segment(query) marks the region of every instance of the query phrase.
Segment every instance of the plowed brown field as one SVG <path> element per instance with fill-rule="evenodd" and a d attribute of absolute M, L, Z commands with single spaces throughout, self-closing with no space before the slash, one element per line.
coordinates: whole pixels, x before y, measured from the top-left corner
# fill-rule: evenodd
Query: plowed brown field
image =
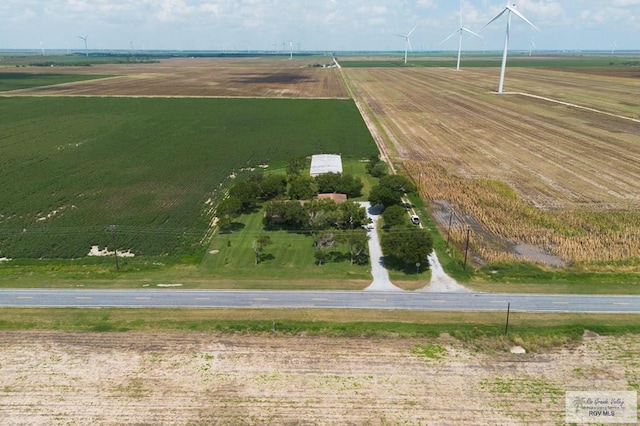
<path fill-rule="evenodd" d="M 507 70 L 506 89 L 519 93 L 495 94 L 499 70 L 471 68 L 457 72 L 451 69 L 415 68 L 343 69 L 356 98 L 377 124 L 383 146 L 393 161 L 400 162 L 421 186 L 424 197 L 438 203 L 442 226 L 446 223 L 450 209 L 468 218 L 453 221 L 459 224 L 458 243 L 463 237 L 466 224 L 474 228 L 474 250 L 488 260 L 497 260 L 499 252 L 513 252 L 513 246 L 528 244 L 537 246 L 543 260 L 545 254 L 556 255 L 569 262 L 620 260 L 640 257 L 640 86 L 640 79 L 624 77 L 582 74 L 556 70 L 517 68 Z M 484 193 L 497 195 L 490 202 L 469 197 L 474 190 L 464 187 L 472 178 L 476 182 L 496 181 L 505 183 L 521 199 L 541 212 L 594 212 L 625 211 L 630 213 L 622 220 L 614 219 L 610 224 L 601 216 L 590 219 L 568 218 L 573 224 L 561 224 L 566 218 L 550 218 L 526 211 L 527 206 L 512 206 L 504 201 L 512 198 L 502 190 L 487 184 Z M 505 217 L 499 219 L 494 216 L 501 207 Z M 583 239 L 567 240 L 567 234 Z"/>
<path fill-rule="evenodd" d="M 638 380 L 638 362 L 629 362 L 640 349 L 638 338 L 630 337 L 608 338 L 603 337 L 587 338 L 579 347 L 532 355 L 478 352 L 450 338 L 440 338 L 434 343 L 445 350 L 439 360 L 414 353 L 416 346 L 427 342 L 406 338 L 356 339 L 317 337 L 288 337 L 216 335 L 189 333 L 113 333 L 1 332 L 0 337 L 0 424 L 58 425 L 98 424 L 413 424 L 490 425 L 549 424 L 564 423 L 565 390 L 623 391 Z"/>
<path fill-rule="evenodd" d="M 72 73 L 102 75 L 114 75 L 111 78 L 14 91 L 6 94 L 62 96 L 178 96 L 227 97 L 283 97 L 306 98 L 347 98 L 347 93 L 340 79 L 336 69 L 323 69 L 312 65 L 332 62 L 329 58 L 298 59 L 290 60 L 285 58 L 251 59 L 196 58 L 192 59 L 171 59 L 163 60 L 158 63 L 123 65 L 119 64 L 96 65 L 89 67 L 24 68 L 20 72 L 43 73 Z M 16 69 L 7 69 L 12 73 Z"/>

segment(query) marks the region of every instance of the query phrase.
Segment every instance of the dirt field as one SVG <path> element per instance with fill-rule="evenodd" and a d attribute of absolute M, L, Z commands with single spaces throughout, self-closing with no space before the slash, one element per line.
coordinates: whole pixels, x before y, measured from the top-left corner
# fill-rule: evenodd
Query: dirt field
<path fill-rule="evenodd" d="M 638 79 L 606 77 L 554 71 L 516 68 L 508 70 L 506 90 L 524 92 L 578 104 L 636 120 L 630 120 L 518 95 L 496 95 L 497 74 L 495 69 L 464 69 L 460 72 L 447 69 L 345 69 L 356 94 L 369 106 L 390 138 L 397 158 L 401 160 L 414 159 L 436 162 L 452 173 L 465 177 L 495 179 L 509 184 L 525 199 L 544 210 L 573 207 L 640 208 L 640 130 L 640 103 L 637 96 L 640 86 Z"/>
<path fill-rule="evenodd" d="M 640 363 L 635 355 L 640 351 L 640 341 L 634 337 L 609 338 L 599 337 L 586 338 L 579 347 L 542 354 L 491 354 L 466 348 L 451 338 L 441 337 L 435 345 L 446 349 L 439 360 L 415 352 L 427 342 L 400 338 L 378 339 L 356 339 L 313 337 L 208 335 L 204 334 L 81 334 L 50 332 L 1 332 L 0 337 L 0 424 L 250 424 L 254 423 L 355 424 L 432 424 L 471 425 L 558 424 L 564 420 L 564 393 L 568 390 L 604 390 L 625 391 L 637 386 L 640 379 Z"/>
<path fill-rule="evenodd" d="M 184 96 L 219 97 L 273 97 L 318 98 L 347 98 L 347 93 L 340 79 L 336 69 L 326 69 L 312 66 L 331 62 L 330 58 L 310 58 L 289 60 L 285 58 L 251 58 L 245 59 L 203 58 L 193 59 L 171 59 L 163 60 L 158 63 L 125 65 L 121 64 L 96 65 L 89 67 L 48 67 L 21 68 L 19 72 L 42 73 L 61 73 L 105 75 L 113 75 L 117 77 L 100 80 L 87 81 L 11 92 L 7 94 L 62 96 Z M 15 72 L 16 68 L 8 68 L 6 72 Z"/>
<path fill-rule="evenodd" d="M 373 125 L 379 144 L 391 160 L 398 163 L 420 186 L 423 198 L 430 202 L 432 214 L 445 234 L 450 226 L 452 241 L 461 251 L 470 227 L 470 246 L 474 263 L 528 261 L 554 266 L 583 265 L 602 269 L 617 263 L 637 272 L 640 249 L 640 104 L 638 96 L 640 80 L 628 77 L 628 72 L 617 75 L 574 73 L 567 70 L 516 68 L 508 70 L 505 95 L 496 95 L 499 69 L 468 68 L 463 70 L 424 68 L 343 69 L 356 99 Z"/>

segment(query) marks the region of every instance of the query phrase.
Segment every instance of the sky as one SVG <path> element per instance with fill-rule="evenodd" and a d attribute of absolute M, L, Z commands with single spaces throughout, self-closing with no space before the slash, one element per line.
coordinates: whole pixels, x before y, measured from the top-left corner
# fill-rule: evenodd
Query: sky
<path fill-rule="evenodd" d="M 1 0 L 0 8 L 0 49 L 64 49 L 75 51 L 84 50 L 84 41 L 78 36 L 87 36 L 88 50 L 242 50 L 281 50 L 283 42 L 303 51 L 399 51 L 404 50 L 404 39 L 396 35 L 407 33 L 417 25 L 410 39 L 414 51 L 457 50 L 456 36 L 444 44 L 440 43 L 460 25 L 460 0 Z M 510 49 L 558 50 L 627 50 L 640 50 L 640 0 L 511 0 L 519 11 L 538 27 L 537 32 L 518 18 L 513 18 Z M 483 29 L 484 25 L 505 7 L 507 0 L 462 0 L 464 26 L 482 35 L 483 39 L 467 36 L 463 45 L 465 50 L 502 50 L 506 25 L 505 16 Z"/>

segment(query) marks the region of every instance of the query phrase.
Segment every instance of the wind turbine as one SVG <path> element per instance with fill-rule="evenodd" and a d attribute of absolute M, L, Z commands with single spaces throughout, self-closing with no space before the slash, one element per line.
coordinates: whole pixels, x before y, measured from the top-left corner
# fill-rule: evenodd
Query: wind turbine
<path fill-rule="evenodd" d="M 86 56 L 88 57 L 88 52 L 87 41 L 88 35 L 83 36 L 85 37 L 81 36 L 77 36 L 77 38 L 82 39 L 84 42 Z"/>
<path fill-rule="evenodd" d="M 531 57 L 533 52 L 534 51 L 536 47 L 535 42 L 535 36 L 534 36 L 531 41 L 530 44 L 529 57 Z"/>
<path fill-rule="evenodd" d="M 615 55 L 616 49 L 618 48 L 617 44 L 617 40 L 614 40 L 612 46 L 611 54 L 612 56 Z"/>
<path fill-rule="evenodd" d="M 468 29 L 463 26 L 462 9 L 462 0 L 460 3 L 460 27 L 453 32 L 453 33 L 443 40 L 440 44 L 444 43 L 454 36 L 454 35 L 459 34 L 459 41 L 456 72 L 460 70 L 460 66 L 462 45 L 463 36 L 465 32 L 477 37 L 482 38 L 480 35 Z"/>
<path fill-rule="evenodd" d="M 507 4 L 503 10 L 486 24 L 483 28 L 487 27 L 490 24 L 500 18 L 503 14 L 507 13 L 507 20 L 506 31 L 503 55 L 500 78 L 499 84 L 498 93 L 503 93 L 504 79 L 507 59 L 509 38 L 511 22 L 511 14 L 514 14 L 523 20 L 531 26 L 536 30 L 539 29 L 519 12 L 515 9 L 515 5 L 510 5 L 507 0 Z"/>
<path fill-rule="evenodd" d="M 405 35 L 397 34 L 395 34 L 396 36 L 401 37 L 405 39 L 405 47 L 404 62 L 405 66 L 407 64 L 408 56 L 408 50 L 410 49 L 412 50 L 410 39 L 411 34 L 414 32 L 417 27 L 417 24 L 410 32 Z"/>

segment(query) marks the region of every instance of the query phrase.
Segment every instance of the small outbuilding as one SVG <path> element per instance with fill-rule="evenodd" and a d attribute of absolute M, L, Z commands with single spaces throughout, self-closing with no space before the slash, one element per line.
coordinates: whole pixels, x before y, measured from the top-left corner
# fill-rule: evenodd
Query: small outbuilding
<path fill-rule="evenodd" d="M 313 155 L 311 160 L 310 175 L 313 177 L 323 174 L 330 173 L 342 173 L 342 168 L 341 155 L 329 154 L 320 154 L 318 155 Z"/>

